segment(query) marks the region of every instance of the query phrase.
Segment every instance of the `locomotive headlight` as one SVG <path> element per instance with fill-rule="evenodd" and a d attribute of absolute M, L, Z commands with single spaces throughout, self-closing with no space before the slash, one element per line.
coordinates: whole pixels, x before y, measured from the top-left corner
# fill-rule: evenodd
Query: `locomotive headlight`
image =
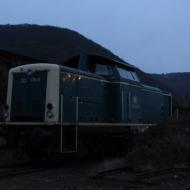
<path fill-rule="evenodd" d="M 4 111 L 4 117 L 5 119 L 9 117 L 9 114 L 7 110 L 5 113 Z"/>
<path fill-rule="evenodd" d="M 52 112 L 53 111 L 47 111 L 46 114 L 49 119 L 53 118 L 54 116 Z"/>
<path fill-rule="evenodd" d="M 53 109 L 53 104 L 52 103 L 48 103 L 47 106 L 47 110 L 46 114 L 47 118 L 51 119 L 52 117 L 53 119 L 54 115 L 52 111 Z"/>
<path fill-rule="evenodd" d="M 9 110 L 8 112 L 9 108 L 9 105 L 5 104 L 3 110 L 3 115 L 5 119 L 9 117 Z"/>

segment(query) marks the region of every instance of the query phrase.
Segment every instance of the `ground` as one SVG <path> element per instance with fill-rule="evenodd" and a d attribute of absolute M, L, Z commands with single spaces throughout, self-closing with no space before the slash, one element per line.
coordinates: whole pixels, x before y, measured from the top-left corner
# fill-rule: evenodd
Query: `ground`
<path fill-rule="evenodd" d="M 20 175 L 12 175 L 5 178 L 3 166 L 13 163 L 18 164 L 16 163 L 24 162 L 16 159 L 16 155 L 14 150 L 0 150 L 0 190 L 71 190 L 120 190 L 190 190 L 190 127 L 190 119 L 176 122 L 172 121 L 168 124 L 159 126 L 150 129 L 146 132 L 133 138 L 134 142 L 132 148 L 122 157 L 115 154 L 111 156 L 91 157 L 90 158 L 78 159 L 75 157 L 70 157 L 43 163 L 42 169 Z M 136 172 L 142 174 L 145 172 L 145 179 L 141 180 L 134 178 L 134 174 L 129 170 L 130 167 Z M 127 167 L 127 170 L 114 173 L 114 168 L 122 168 Z M 168 170 L 172 169 L 172 172 L 166 173 L 162 171 Z M 161 171 L 160 175 L 152 175 L 152 172 L 157 174 Z M 102 175 L 102 171 L 110 171 L 106 173 Z M 38 163 L 37 168 L 42 166 Z M 148 176 L 146 173 L 148 170 Z"/>
<path fill-rule="evenodd" d="M 53 167 L 49 169 L 42 171 L 20 175 L 8 178 L 4 178 L 0 179 L 0 189 L 3 190 L 64 190 L 77 190 L 75 189 L 84 190 L 113 190 L 111 189 L 120 190 L 128 189 L 131 190 L 136 190 L 140 189 L 145 190 L 170 190 L 168 189 L 177 190 L 181 189 L 187 190 L 190 185 L 190 175 L 188 174 L 180 176 L 174 175 L 166 180 L 163 179 L 159 184 L 149 185 L 145 184 L 131 183 L 123 181 L 122 182 L 115 180 L 94 179 L 93 176 L 98 172 L 113 168 L 118 168 L 123 166 L 124 162 L 122 158 L 113 158 L 92 158 L 79 160 L 75 158 L 63 160 L 62 164 L 60 161 Z M 1 164 L 2 167 L 2 161 Z"/>

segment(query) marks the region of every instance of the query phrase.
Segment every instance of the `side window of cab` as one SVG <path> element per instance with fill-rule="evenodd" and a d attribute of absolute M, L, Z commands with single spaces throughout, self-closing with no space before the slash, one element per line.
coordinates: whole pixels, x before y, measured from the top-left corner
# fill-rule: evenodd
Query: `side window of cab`
<path fill-rule="evenodd" d="M 102 64 L 97 63 L 96 65 L 95 63 L 95 69 L 94 73 L 98 75 L 108 76 L 113 75 L 113 71 L 111 66 L 110 65 Z"/>
<path fill-rule="evenodd" d="M 136 81 L 140 82 L 139 81 L 139 79 L 136 73 L 135 72 L 135 71 L 129 69 L 124 67 L 119 67 L 118 65 L 117 69 L 120 76 L 121 77 L 125 79 Z"/>
<path fill-rule="evenodd" d="M 104 63 L 94 62 L 95 63 L 91 64 L 88 71 L 95 74 L 102 76 L 112 76 L 113 74 L 113 70 L 112 66 Z"/>

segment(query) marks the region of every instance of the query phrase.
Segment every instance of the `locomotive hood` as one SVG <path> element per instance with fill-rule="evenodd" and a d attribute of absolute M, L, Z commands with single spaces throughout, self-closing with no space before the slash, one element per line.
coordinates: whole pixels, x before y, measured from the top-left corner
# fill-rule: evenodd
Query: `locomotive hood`
<path fill-rule="evenodd" d="M 16 67 L 10 70 L 9 75 L 8 89 L 7 98 L 7 104 L 11 111 L 8 115 L 6 121 L 26 121 L 33 122 L 37 121 L 44 122 L 58 122 L 58 112 L 59 90 L 59 66 L 55 64 L 41 63 L 35 63 L 37 64 L 32 64 Z M 51 111 L 52 117 L 47 117 L 48 108 L 47 107 L 48 104 L 50 104 L 54 107 Z"/>

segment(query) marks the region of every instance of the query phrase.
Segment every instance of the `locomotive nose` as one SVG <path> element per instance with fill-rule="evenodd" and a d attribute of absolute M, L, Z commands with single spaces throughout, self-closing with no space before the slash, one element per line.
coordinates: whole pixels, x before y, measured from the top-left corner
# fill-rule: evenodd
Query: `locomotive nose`
<path fill-rule="evenodd" d="M 59 75 L 60 69 L 58 65 L 53 64 L 39 63 L 35 63 L 37 64 L 32 64 L 16 67 L 10 70 L 9 75 L 7 99 L 7 105 L 4 109 L 4 116 L 7 122 L 57 122 L 58 120 L 59 104 L 58 106 L 59 96 Z"/>

